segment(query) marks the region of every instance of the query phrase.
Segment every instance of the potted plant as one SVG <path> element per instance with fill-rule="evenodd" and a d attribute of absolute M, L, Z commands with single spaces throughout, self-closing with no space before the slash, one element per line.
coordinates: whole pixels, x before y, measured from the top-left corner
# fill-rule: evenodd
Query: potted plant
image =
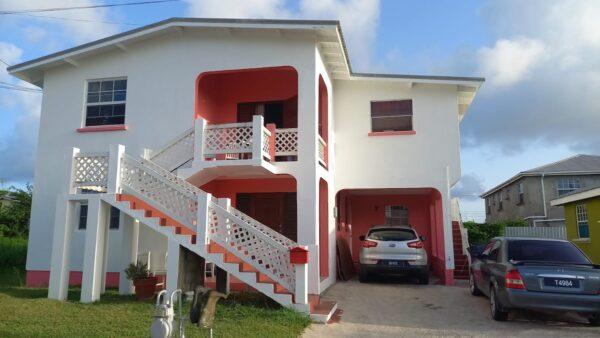
<path fill-rule="evenodd" d="M 132 280 L 135 287 L 135 295 L 138 300 L 148 299 L 153 297 L 156 291 L 157 279 L 156 277 L 151 275 L 147 267 L 147 264 L 142 264 L 138 262 L 138 264 L 131 264 L 124 271 L 126 275 L 127 279 Z"/>

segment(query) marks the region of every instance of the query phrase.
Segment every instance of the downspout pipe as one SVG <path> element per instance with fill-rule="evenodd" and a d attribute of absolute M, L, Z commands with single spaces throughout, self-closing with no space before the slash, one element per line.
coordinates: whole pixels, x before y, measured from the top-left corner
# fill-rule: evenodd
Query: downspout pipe
<path fill-rule="evenodd" d="M 541 175 L 541 190 L 542 194 L 543 210 L 543 218 L 546 219 L 547 219 L 547 208 L 546 201 L 545 190 L 544 181 L 545 175 L 543 172 Z M 537 227 L 537 222 L 535 219 L 533 223 L 534 227 Z"/>

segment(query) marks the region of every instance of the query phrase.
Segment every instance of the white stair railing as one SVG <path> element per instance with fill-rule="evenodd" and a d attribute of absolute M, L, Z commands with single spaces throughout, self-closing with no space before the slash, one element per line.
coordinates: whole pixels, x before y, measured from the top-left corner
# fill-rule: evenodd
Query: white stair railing
<path fill-rule="evenodd" d="M 193 159 L 194 155 L 194 144 L 195 132 L 194 128 L 190 128 L 170 142 L 158 151 L 154 152 L 150 158 L 153 162 L 170 171 L 172 171 L 182 166 Z"/>
<path fill-rule="evenodd" d="M 298 246 L 295 242 L 238 210 L 229 206 L 221 206 L 208 194 L 149 160 L 137 159 L 125 154 L 121 157 L 120 170 L 120 187 L 124 193 L 131 193 L 159 210 L 183 225 L 197 232 L 198 249 L 202 250 L 204 244 L 212 240 L 292 293 L 295 293 L 296 267 L 290 262 L 290 250 Z M 203 205 L 207 206 L 205 212 L 200 212 Z"/>

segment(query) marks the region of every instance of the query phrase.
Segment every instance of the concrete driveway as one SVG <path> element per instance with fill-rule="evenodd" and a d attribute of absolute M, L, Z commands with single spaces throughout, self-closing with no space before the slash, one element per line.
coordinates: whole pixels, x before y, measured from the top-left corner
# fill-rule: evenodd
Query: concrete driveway
<path fill-rule="evenodd" d="M 420 286 L 400 280 L 362 284 L 355 280 L 347 282 L 339 282 L 326 291 L 322 298 L 336 299 L 343 312 L 341 322 L 327 325 L 313 324 L 305 332 L 303 337 L 407 337 L 422 336 L 481 337 L 582 337 L 600 337 L 600 328 L 588 326 L 586 320 L 575 315 L 553 315 L 525 312 L 512 313 L 508 322 L 495 322 L 490 318 L 488 298 L 471 296 L 466 285 L 459 287 L 449 287 L 437 285 Z"/>

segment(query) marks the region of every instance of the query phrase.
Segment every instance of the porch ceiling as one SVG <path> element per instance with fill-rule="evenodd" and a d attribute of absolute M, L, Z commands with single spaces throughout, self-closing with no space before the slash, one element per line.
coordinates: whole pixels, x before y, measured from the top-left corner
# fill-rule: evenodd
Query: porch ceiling
<path fill-rule="evenodd" d="M 352 196 L 378 195 L 428 195 L 436 191 L 434 188 L 388 188 L 384 189 L 353 189 L 341 190 Z"/>

